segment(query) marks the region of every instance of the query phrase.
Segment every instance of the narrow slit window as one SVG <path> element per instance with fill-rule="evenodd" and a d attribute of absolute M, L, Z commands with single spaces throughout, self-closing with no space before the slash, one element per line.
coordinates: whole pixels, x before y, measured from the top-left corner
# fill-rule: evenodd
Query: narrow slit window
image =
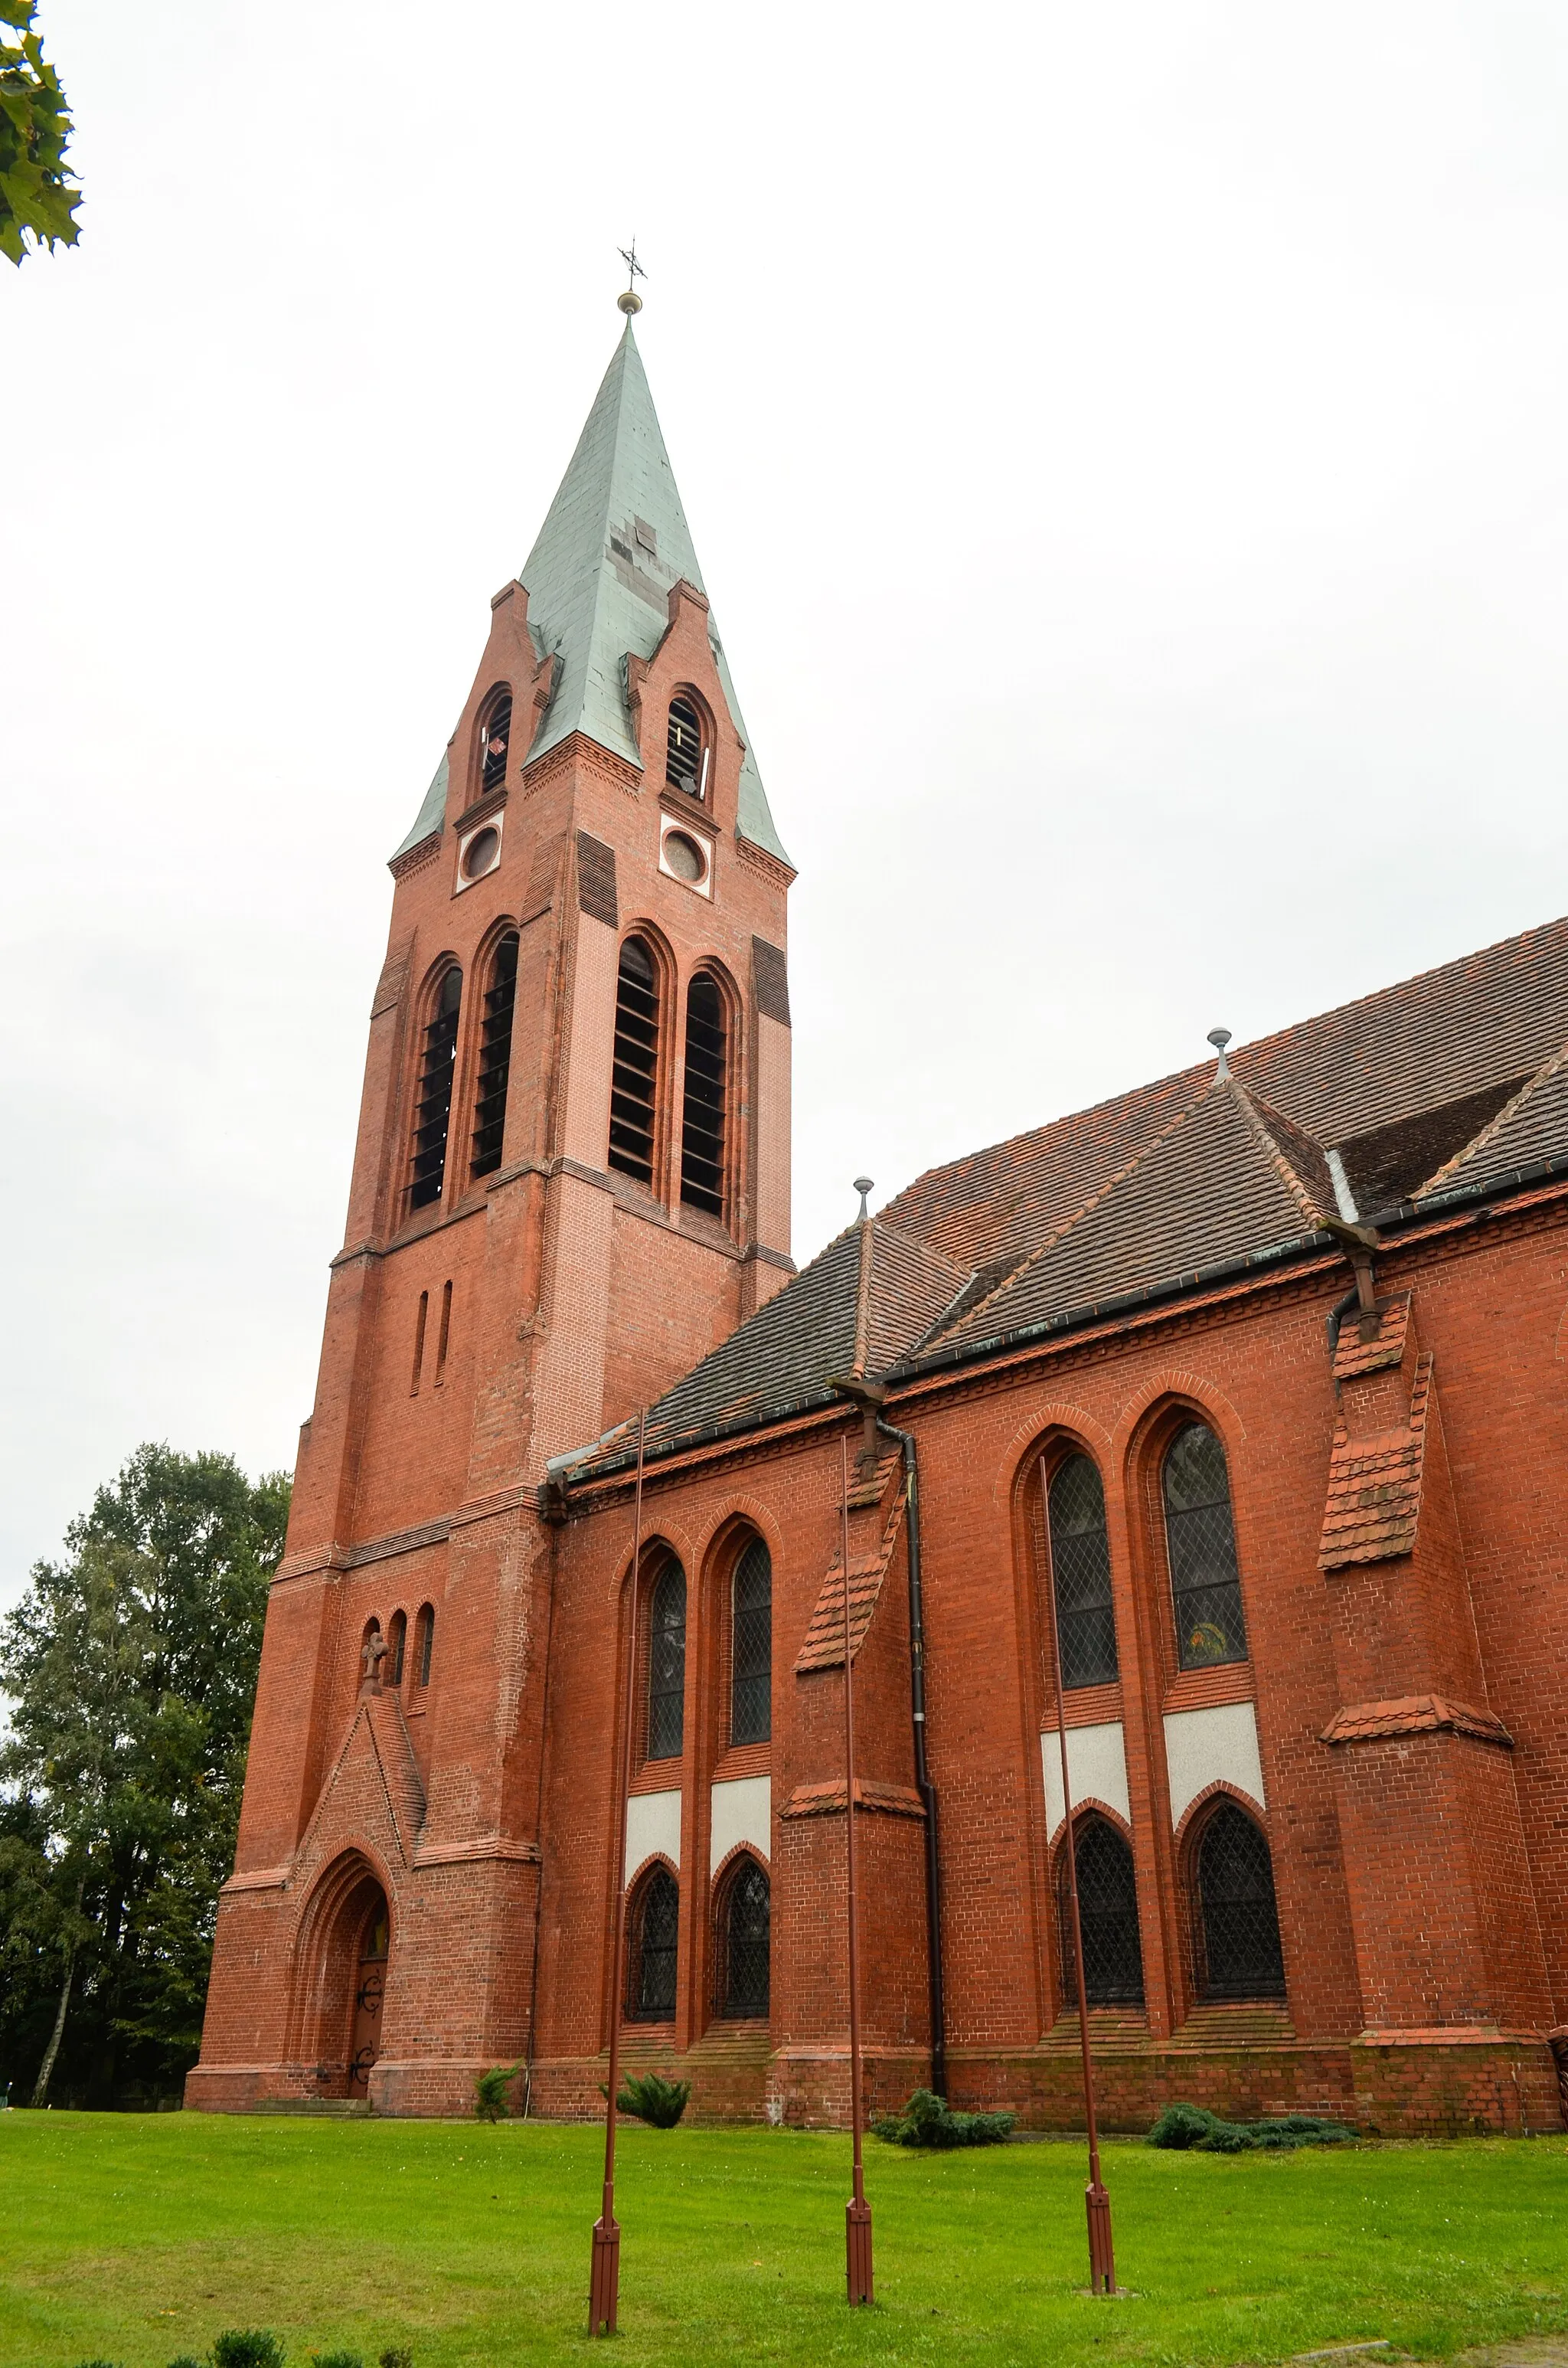
<path fill-rule="evenodd" d="M 667 1564 L 654 1588 L 650 1615 L 646 1758 L 650 1760 L 678 1758 L 683 1748 L 687 1597 L 685 1575 L 678 1563 Z"/>
<path fill-rule="evenodd" d="M 653 1181 L 659 1022 L 657 978 L 652 957 L 644 942 L 633 936 L 622 946 L 619 972 L 614 1041 L 608 1165 L 646 1183 Z"/>
<path fill-rule="evenodd" d="M 420 1389 L 428 1308 L 428 1291 L 420 1292 L 416 1318 L 410 1395 L 417 1395 Z"/>
<path fill-rule="evenodd" d="M 680 693 L 672 700 L 668 719 L 666 765 L 667 782 L 700 799 L 706 799 L 710 755 L 702 717 L 694 700 Z"/>
<path fill-rule="evenodd" d="M 496 696 L 488 708 L 481 734 L 480 793 L 484 794 L 503 786 L 506 779 L 511 723 L 512 701 L 509 692 Z"/>
<path fill-rule="evenodd" d="M 443 1386 L 449 1341 L 453 1283 L 449 1279 L 443 1286 L 435 1378 L 435 1387 Z"/>
<path fill-rule="evenodd" d="M 519 942 L 517 933 L 508 933 L 497 947 L 483 1005 L 472 1154 L 472 1176 L 476 1178 L 497 1170 L 502 1162 Z"/>
<path fill-rule="evenodd" d="M 415 1683 L 422 1689 L 429 1685 L 433 1648 L 434 1610 L 426 1603 L 418 1613 L 415 1633 Z"/>
<path fill-rule="evenodd" d="M 681 1201 L 722 1219 L 725 1213 L 724 1175 L 727 1052 L 724 1005 L 717 982 L 702 972 L 692 979 L 687 997 L 681 1167 Z"/>
<path fill-rule="evenodd" d="M 1248 1655 L 1225 1455 L 1218 1437 L 1203 1424 L 1191 1421 L 1176 1433 L 1165 1455 L 1162 1476 L 1172 1590 L 1180 1667 L 1185 1669 L 1244 1661 Z"/>
<path fill-rule="evenodd" d="M 386 1681 L 395 1688 L 401 1686 L 403 1678 L 407 1623 L 405 1614 L 401 1610 L 393 1615 L 389 1631 L 389 1652 L 386 1667 Z"/>
<path fill-rule="evenodd" d="M 441 1197 L 449 1127 L 462 976 L 455 966 L 446 972 L 437 993 L 435 1011 L 425 1030 L 414 1137 L 413 1177 L 409 1198 L 414 1210 L 432 1203 Z"/>
<path fill-rule="evenodd" d="M 1080 1453 L 1070 1456 L 1051 1476 L 1048 1495 L 1051 1580 L 1054 1589 L 1064 1691 L 1115 1681 L 1119 1671 L 1104 1497 L 1099 1474 L 1088 1457 Z"/>
<path fill-rule="evenodd" d="M 736 1746 L 766 1741 L 770 1737 L 771 1675 L 771 1565 L 768 1549 L 760 1539 L 754 1539 L 741 1557 L 733 1576 L 731 1744 Z"/>

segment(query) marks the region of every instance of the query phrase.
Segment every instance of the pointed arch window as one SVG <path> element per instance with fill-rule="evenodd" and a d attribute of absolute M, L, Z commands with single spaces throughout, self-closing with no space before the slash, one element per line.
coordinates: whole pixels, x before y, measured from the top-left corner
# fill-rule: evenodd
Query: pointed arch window
<path fill-rule="evenodd" d="M 679 1758 L 683 1748 L 686 1657 L 687 1593 L 685 1575 L 678 1562 L 668 1562 L 654 1587 L 650 1615 L 646 1733 L 646 1757 L 649 1760 Z"/>
<path fill-rule="evenodd" d="M 733 1577 L 732 1617 L 731 1745 L 737 1746 L 766 1741 L 770 1737 L 771 1691 L 771 1562 L 768 1549 L 761 1539 L 754 1539 L 740 1558 Z"/>
<path fill-rule="evenodd" d="M 1183 1669 L 1244 1661 L 1248 1655 L 1225 1455 L 1219 1439 L 1206 1425 L 1193 1420 L 1178 1430 L 1166 1451 L 1162 1470 L 1162 1486 L 1179 1661 Z"/>
<path fill-rule="evenodd" d="M 746 1854 L 736 1861 L 720 1896 L 716 1923 L 714 2011 L 721 2020 L 765 2019 L 769 2011 L 770 1978 L 770 1887 L 767 1874 L 756 1860 Z"/>
<path fill-rule="evenodd" d="M 429 1685 L 431 1672 L 435 1613 L 432 1605 L 426 1604 L 420 1609 L 415 1625 L 414 1683 L 422 1690 Z"/>
<path fill-rule="evenodd" d="M 619 958 L 614 1040 L 608 1166 L 650 1184 L 653 1168 L 659 1023 L 658 979 L 652 954 L 642 939 L 632 936 L 624 942 Z"/>
<path fill-rule="evenodd" d="M 1202 1829 L 1196 1850 L 1198 1983 L 1200 1997 L 1214 2000 L 1284 1997 L 1286 1988 L 1269 1844 L 1259 1827 L 1235 1803 L 1223 1799 Z"/>
<path fill-rule="evenodd" d="M 1074 1821 L 1074 1835 L 1086 1996 L 1089 2005 L 1141 2005 L 1144 1998 L 1134 1866 L 1131 1850 L 1124 1837 L 1107 1819 L 1092 1814 Z M 1063 1998 L 1070 2002 L 1075 1990 L 1068 1869 L 1064 1848 L 1058 1861 L 1057 1902 Z"/>
<path fill-rule="evenodd" d="M 413 1170 L 409 1199 L 413 1210 L 430 1204 L 441 1197 L 449 1137 L 462 975 L 455 966 L 447 970 L 437 989 L 433 1015 L 426 1027 L 419 1077 L 413 1146 Z"/>
<path fill-rule="evenodd" d="M 699 799 L 707 799 L 710 750 L 703 715 L 696 700 L 682 690 L 672 699 L 668 718 L 666 751 L 666 777 L 668 783 Z"/>
<path fill-rule="evenodd" d="M 678 1886 L 666 1867 L 656 1864 L 639 1886 L 628 1921 L 628 1952 L 626 2010 L 629 2021 L 667 2021 L 675 2015 L 679 1914 Z"/>
<path fill-rule="evenodd" d="M 392 1616 L 389 1632 L 389 1654 L 386 1665 L 386 1682 L 395 1688 L 400 1687 L 403 1679 L 407 1622 L 405 1613 L 400 1610 Z"/>
<path fill-rule="evenodd" d="M 722 1219 L 725 1213 L 724 1168 L 727 1074 L 727 1036 L 723 998 L 716 980 L 700 971 L 691 981 L 687 995 L 681 1166 L 681 1201 Z"/>
<path fill-rule="evenodd" d="M 471 1173 L 475 1178 L 497 1170 L 502 1161 L 519 943 L 518 934 L 509 931 L 496 947 L 484 999 L 475 1105 Z"/>
<path fill-rule="evenodd" d="M 1103 1487 L 1098 1471 L 1089 1457 L 1080 1452 L 1070 1455 L 1051 1478 L 1048 1493 L 1051 1575 L 1055 1593 L 1063 1690 L 1115 1682 L 1119 1668 Z"/>
<path fill-rule="evenodd" d="M 506 781 L 512 712 L 512 700 L 509 690 L 501 690 L 494 696 L 485 709 L 479 737 L 480 758 L 478 793 L 483 795 L 502 787 Z"/>

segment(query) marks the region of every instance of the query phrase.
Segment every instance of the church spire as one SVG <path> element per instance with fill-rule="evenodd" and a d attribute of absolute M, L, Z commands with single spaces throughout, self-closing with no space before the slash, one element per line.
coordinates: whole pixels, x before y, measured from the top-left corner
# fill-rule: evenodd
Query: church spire
<path fill-rule="evenodd" d="M 571 461 L 519 578 L 528 589 L 529 627 L 540 655 L 552 653 L 560 659 L 556 688 L 527 756 L 537 757 L 575 731 L 641 768 L 627 697 L 626 658 L 651 658 L 667 626 L 669 588 L 681 577 L 706 591 L 656 415 L 629 314 Z M 740 779 L 738 825 L 741 835 L 786 861 L 752 753 L 721 643 L 710 616 L 710 636 L 721 681 L 737 733 L 746 744 Z"/>

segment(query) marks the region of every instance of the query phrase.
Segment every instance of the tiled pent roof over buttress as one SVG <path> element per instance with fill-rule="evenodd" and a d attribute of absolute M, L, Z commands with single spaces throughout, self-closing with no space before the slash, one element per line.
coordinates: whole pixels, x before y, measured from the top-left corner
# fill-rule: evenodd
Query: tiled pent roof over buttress
<path fill-rule="evenodd" d="M 1336 1215 L 1369 1221 L 1400 1204 L 1421 1206 L 1568 1156 L 1568 919 L 1552 923 L 1231 1052 L 1229 1078 L 1209 1062 L 928 1172 L 893 1199 L 878 1217 L 848 1230 L 659 1402 L 649 1413 L 650 1452 L 829 1402 L 844 1375 L 917 1372 L 924 1361 L 975 1354 L 1138 1294 L 1156 1293 L 1218 1269 L 1265 1262 L 1310 1242 Z M 625 1455 L 624 1429 L 578 1470 Z"/>

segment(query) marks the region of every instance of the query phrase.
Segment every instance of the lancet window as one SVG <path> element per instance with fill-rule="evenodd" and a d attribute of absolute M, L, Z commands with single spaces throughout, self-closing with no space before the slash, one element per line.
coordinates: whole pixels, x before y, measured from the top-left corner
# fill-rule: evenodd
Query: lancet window
<path fill-rule="evenodd" d="M 618 978 L 608 1153 L 608 1166 L 649 1184 L 653 1177 L 659 1023 L 658 979 L 652 954 L 642 939 L 631 936 L 621 947 Z"/>
<path fill-rule="evenodd" d="M 1210 2000 L 1282 1997 L 1286 1987 L 1269 1844 L 1257 1825 L 1233 1802 L 1222 1799 L 1201 1830 L 1196 1849 L 1198 1974 L 1199 1994 Z"/>
<path fill-rule="evenodd" d="M 751 1541 L 735 1567 L 733 1587 L 731 1680 L 731 1745 L 736 1746 L 765 1741 L 770 1736 L 771 1694 L 771 1563 L 768 1549 L 761 1539 Z"/>
<path fill-rule="evenodd" d="M 510 692 L 503 690 L 495 694 L 486 708 L 480 733 L 480 762 L 479 792 L 483 795 L 503 786 L 506 780 L 511 723 L 512 703 Z"/>
<path fill-rule="evenodd" d="M 721 1892 L 717 1907 L 715 1939 L 715 2013 L 723 2020 L 765 2018 L 769 2010 L 770 1940 L 770 1885 L 765 1870 L 755 1859 L 745 1854 L 735 1862 Z"/>
<path fill-rule="evenodd" d="M 1086 1998 L 1089 2005 L 1140 2005 L 1144 1998 L 1134 1867 L 1131 1848 L 1123 1836 L 1106 1818 L 1091 1814 L 1074 1822 L 1074 1835 Z M 1074 2003 L 1075 1987 L 1067 1860 L 1064 1849 L 1058 1860 L 1058 1914 L 1063 2002 L 1070 2010 Z"/>
<path fill-rule="evenodd" d="M 681 1169 L 681 1201 L 722 1219 L 725 1212 L 724 1172 L 727 1073 L 727 1048 L 724 1002 L 716 980 L 700 972 L 691 981 L 687 996 Z"/>
<path fill-rule="evenodd" d="M 666 755 L 666 778 L 669 783 L 702 800 L 707 796 L 710 753 L 702 714 L 695 700 L 679 691 L 671 701 L 668 719 Z"/>
<path fill-rule="evenodd" d="M 462 975 L 456 966 L 447 969 L 437 989 L 434 1011 L 425 1030 L 415 1110 L 410 1206 L 415 1209 L 433 1203 L 441 1197 L 449 1137 Z"/>
<path fill-rule="evenodd" d="M 678 1886 L 666 1867 L 656 1864 L 640 1884 L 628 1918 L 628 1953 L 626 2009 L 629 2021 L 665 2021 L 674 2017 L 676 1999 L 679 1912 Z"/>
<path fill-rule="evenodd" d="M 519 941 L 517 932 L 507 932 L 496 948 L 483 1005 L 472 1154 L 472 1174 L 475 1178 L 497 1170 L 502 1161 Z"/>
<path fill-rule="evenodd" d="M 679 1564 L 672 1560 L 665 1565 L 654 1586 L 650 1611 L 645 1757 L 650 1760 L 678 1758 L 683 1748 L 686 1656 L 687 1594 L 685 1575 Z"/>
<path fill-rule="evenodd" d="M 426 1603 L 418 1612 L 415 1626 L 415 1683 L 421 1688 L 428 1686 L 430 1680 L 435 1618 L 434 1608 Z"/>
<path fill-rule="evenodd" d="M 1054 1472 L 1048 1488 L 1051 1576 L 1054 1590 L 1063 1690 L 1115 1681 L 1119 1669 L 1104 1495 L 1099 1473 L 1091 1460 L 1081 1452 L 1071 1455 Z"/>
<path fill-rule="evenodd" d="M 1248 1656 L 1225 1455 L 1219 1439 L 1207 1426 L 1193 1420 L 1178 1430 L 1166 1451 L 1161 1474 L 1179 1663 L 1183 1669 L 1243 1661 Z"/>

